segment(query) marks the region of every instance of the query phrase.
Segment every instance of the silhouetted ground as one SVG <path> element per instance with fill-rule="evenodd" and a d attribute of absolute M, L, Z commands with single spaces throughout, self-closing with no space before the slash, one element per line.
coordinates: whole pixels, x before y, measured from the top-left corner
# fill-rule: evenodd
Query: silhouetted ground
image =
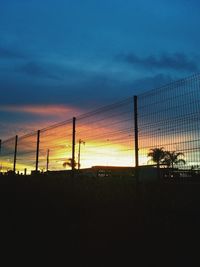
<path fill-rule="evenodd" d="M 3 224 L 2 228 L 7 241 L 3 246 L 10 251 L 12 247 L 17 253 L 16 261 L 24 262 L 28 267 L 30 263 L 48 265 L 50 262 L 59 267 L 61 262 L 70 266 L 134 266 L 150 266 L 154 265 L 161 266 L 197 266 L 199 242 L 200 214 L 200 184 L 156 184 L 140 185 L 136 198 L 136 187 L 132 177 L 121 178 L 117 177 L 96 178 L 80 177 L 71 178 L 63 175 L 39 175 L 35 176 L 0 176 L 1 196 L 1 220 Z"/>

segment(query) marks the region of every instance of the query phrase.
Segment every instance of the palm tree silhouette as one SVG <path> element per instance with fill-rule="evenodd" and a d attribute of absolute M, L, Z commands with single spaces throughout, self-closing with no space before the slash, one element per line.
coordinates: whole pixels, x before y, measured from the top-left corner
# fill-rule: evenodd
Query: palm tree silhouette
<path fill-rule="evenodd" d="M 157 165 L 158 170 L 160 166 L 160 164 L 162 164 L 165 158 L 165 156 L 166 152 L 165 152 L 163 147 L 159 148 L 155 148 L 151 149 L 147 156 L 150 157 L 151 157 L 151 161 L 155 162 Z"/>
<path fill-rule="evenodd" d="M 160 164 L 162 164 L 164 160 L 165 156 L 165 153 L 167 152 L 165 152 L 163 147 L 159 148 L 155 148 L 151 149 L 147 156 L 150 157 L 151 157 L 151 161 L 155 162 L 157 166 L 157 178 L 159 181 L 160 177 Z"/>
<path fill-rule="evenodd" d="M 169 152 L 171 151 L 166 151 L 165 153 L 165 157 L 163 163 L 165 163 L 168 167 L 172 167 L 173 170 L 175 164 L 176 165 L 183 163 L 181 164 L 186 164 L 186 161 L 183 159 L 179 159 L 180 156 L 184 156 L 184 153 L 180 152 L 174 152 L 176 151 Z"/>
<path fill-rule="evenodd" d="M 73 164 L 73 159 L 72 158 L 68 158 L 67 161 L 66 160 L 63 164 L 63 167 L 66 168 L 67 166 L 71 168 L 72 168 Z M 74 163 L 74 169 L 77 165 L 76 161 L 75 160 Z"/>

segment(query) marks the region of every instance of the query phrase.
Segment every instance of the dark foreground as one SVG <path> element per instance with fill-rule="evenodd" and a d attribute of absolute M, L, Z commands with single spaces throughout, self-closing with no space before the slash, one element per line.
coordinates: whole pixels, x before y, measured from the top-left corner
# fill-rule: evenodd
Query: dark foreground
<path fill-rule="evenodd" d="M 56 266 L 63 264 L 69 266 L 153 266 L 200 266 L 198 262 L 200 256 L 199 251 L 200 238 L 199 234 L 200 222 L 200 184 L 186 183 L 167 183 L 140 185 L 137 191 L 133 177 L 120 178 L 116 177 L 96 178 L 78 177 L 72 178 L 60 175 L 41 175 L 36 176 L 0 176 L 1 196 L 1 213 L 2 231 L 5 237 L 4 249 L 10 252 L 11 259 L 13 248 L 16 253 L 15 261 L 28 266 L 32 263 L 46 266 L 50 263 Z"/>

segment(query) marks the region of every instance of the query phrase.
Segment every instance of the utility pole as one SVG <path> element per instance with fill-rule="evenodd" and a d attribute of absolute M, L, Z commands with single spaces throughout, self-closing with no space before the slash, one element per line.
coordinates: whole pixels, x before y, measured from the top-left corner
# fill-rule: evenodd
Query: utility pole
<path fill-rule="evenodd" d="M 48 172 L 49 166 L 49 154 L 50 150 L 48 148 L 47 151 L 47 155 L 46 168 L 47 173 Z"/>
<path fill-rule="evenodd" d="M 39 156 L 39 152 L 40 138 L 40 130 L 38 130 L 37 133 L 37 140 L 36 155 L 36 163 L 35 170 L 37 173 L 38 169 Z"/>
<path fill-rule="evenodd" d="M 15 145 L 14 156 L 13 169 L 14 174 L 16 170 L 16 166 L 17 152 L 18 138 L 18 137 L 16 134 L 15 141 Z"/>
<path fill-rule="evenodd" d="M 80 139 L 79 140 L 79 144 L 78 157 L 78 170 L 80 170 L 80 154 L 81 144 L 84 144 L 85 146 L 85 141 L 84 141 Z"/>

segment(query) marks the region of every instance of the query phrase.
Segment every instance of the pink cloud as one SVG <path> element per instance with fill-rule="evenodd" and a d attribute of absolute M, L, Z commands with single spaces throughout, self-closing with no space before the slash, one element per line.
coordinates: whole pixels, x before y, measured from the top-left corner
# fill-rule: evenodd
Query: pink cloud
<path fill-rule="evenodd" d="M 25 113 L 42 116 L 53 116 L 66 118 L 67 117 L 69 118 L 74 116 L 79 113 L 80 115 L 81 111 L 81 110 L 77 108 L 63 105 L 22 105 L 18 106 L 14 105 L 8 105 L 6 106 L 2 106 L 0 107 L 0 111 L 9 112 Z"/>
<path fill-rule="evenodd" d="M 17 134 L 21 136 L 28 133 L 32 133 L 38 129 L 42 129 L 51 125 L 65 121 L 79 114 L 85 113 L 85 111 L 75 107 L 62 105 L 57 105 L 8 105 L 0 106 L 0 112 L 12 112 L 14 117 L 12 118 L 20 118 L 21 114 L 26 115 L 26 122 L 17 119 L 16 121 L 3 123 L 0 124 L 1 127 L 0 132 L 1 139 L 6 139 L 16 135 Z M 34 119 L 30 116 L 32 115 L 36 118 Z"/>

